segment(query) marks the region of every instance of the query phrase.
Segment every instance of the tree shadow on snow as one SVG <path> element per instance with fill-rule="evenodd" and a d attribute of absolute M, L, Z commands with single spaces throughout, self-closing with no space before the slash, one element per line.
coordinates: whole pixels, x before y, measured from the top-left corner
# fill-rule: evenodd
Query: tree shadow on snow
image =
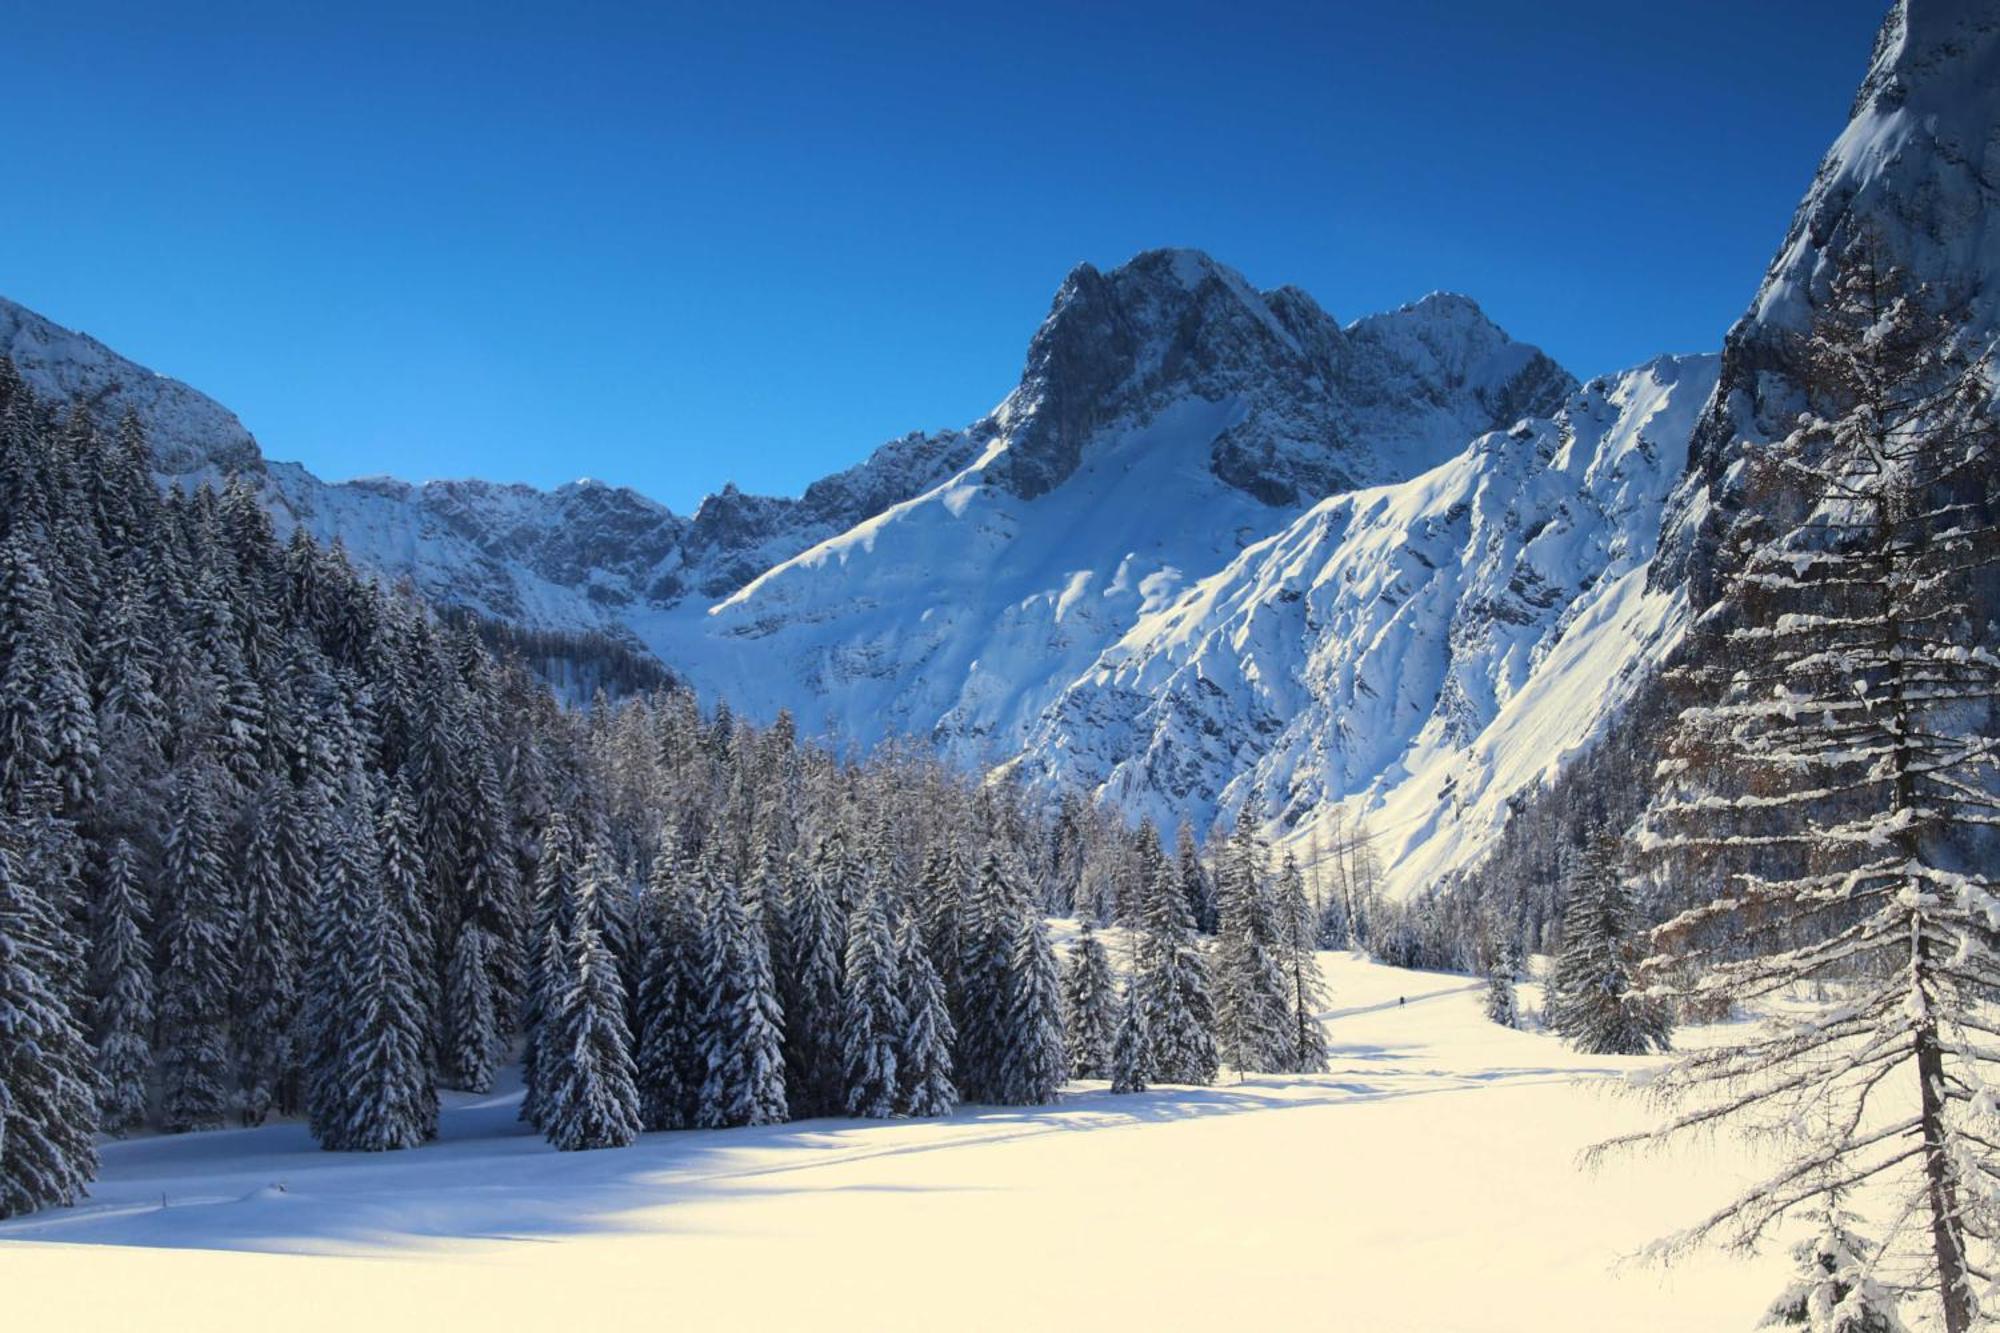
<path fill-rule="evenodd" d="M 80 1206 L 0 1222 L 0 1243 L 11 1241 L 422 1258 L 428 1251 L 485 1244 L 548 1242 L 589 1234 L 675 1234 L 675 1205 L 776 1194 L 885 1193 L 920 1195 L 992 1188 L 975 1177 L 958 1186 L 815 1180 L 814 1172 L 873 1160 L 991 1145 L 1053 1133 L 1076 1133 L 1465 1090 L 1491 1080 L 1589 1071 L 1521 1069 L 1433 1078 L 1341 1066 L 1408 1058 L 1373 1046 L 1336 1049 L 1330 1074 L 1262 1075 L 1207 1087 L 1170 1086 L 1116 1096 L 1095 1085 L 1078 1085 L 1051 1107 L 968 1106 L 938 1120 L 871 1121 L 824 1119 L 741 1129 L 650 1133 L 629 1148 L 560 1154 L 517 1118 L 519 1091 L 487 1096 L 448 1094 L 437 1141 L 413 1150 L 378 1155 L 319 1151 L 302 1123 L 106 1142 L 101 1177 Z"/>

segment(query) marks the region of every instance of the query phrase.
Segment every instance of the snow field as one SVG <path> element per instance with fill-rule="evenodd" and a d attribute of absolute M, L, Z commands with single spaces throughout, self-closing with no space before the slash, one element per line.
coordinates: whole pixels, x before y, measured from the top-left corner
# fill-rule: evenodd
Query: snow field
<path fill-rule="evenodd" d="M 1333 1005 L 1324 1016 L 1335 1055 L 1325 1076 L 1269 1076 L 1120 1097 L 1084 1083 L 1052 1109 L 967 1108 L 943 1121 L 814 1121 L 759 1129 L 648 1134 L 632 1149 L 561 1155 L 513 1118 L 518 1092 L 449 1097 L 440 1142 L 411 1152 L 359 1156 L 318 1152 L 300 1124 L 110 1143 L 102 1177 L 85 1205 L 0 1224 L 0 1273 L 10 1324 L 95 1329 L 537 1328 L 661 1323 L 688 1329 L 1041 1329 L 1094 1323 L 1161 1328 L 1288 1326 L 1364 1330 L 1708 1330 L 1752 1327 L 1786 1272 L 1778 1251 L 1747 1262 L 1708 1253 L 1665 1273 L 1624 1257 L 1722 1199 L 1748 1172 L 1749 1160 L 1725 1148 L 1622 1161 L 1592 1175 L 1577 1168 L 1579 1148 L 1648 1119 L 1643 1105 L 1607 1094 L 1610 1076 L 1648 1061 L 1578 1056 L 1546 1036 L 1500 1030 L 1480 1018 L 1478 982 L 1322 954 Z"/>

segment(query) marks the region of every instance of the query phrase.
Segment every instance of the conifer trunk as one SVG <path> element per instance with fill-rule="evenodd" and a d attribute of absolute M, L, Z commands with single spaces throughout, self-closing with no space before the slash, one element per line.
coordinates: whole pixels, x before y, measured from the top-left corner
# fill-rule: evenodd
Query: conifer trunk
<path fill-rule="evenodd" d="M 1943 1060 L 1932 1006 L 1930 953 L 1921 904 L 1922 885 L 1912 882 L 1907 889 L 1913 895 L 1911 982 L 1923 1005 L 1914 1033 L 1915 1064 L 1920 1087 L 1920 1128 L 1932 1244 L 1937 1267 L 1946 1333 L 1970 1333 L 1972 1314 L 1957 1195 L 1946 1158 Z M 1917 720 L 1910 715 L 1907 668 L 1902 650 L 1902 603 L 1893 491 L 1874 500 L 1884 578 L 1886 646 L 1890 667 L 1889 699 L 1896 730 L 1891 750 L 1892 775 L 1891 808 L 1896 815 L 1913 808 L 1916 797 L 1910 754 L 1912 728 Z M 1918 832 L 1907 828 L 1895 836 L 1906 862 L 1915 863 L 1922 854 Z"/>

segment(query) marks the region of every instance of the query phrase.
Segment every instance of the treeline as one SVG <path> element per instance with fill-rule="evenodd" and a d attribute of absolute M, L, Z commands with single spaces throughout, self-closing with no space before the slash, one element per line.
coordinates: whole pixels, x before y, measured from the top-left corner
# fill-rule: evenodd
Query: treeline
<path fill-rule="evenodd" d="M 913 746 L 890 746 L 858 761 L 799 739 L 789 718 L 752 727 L 593 641 L 517 634 L 437 612 L 300 533 L 281 543 L 250 485 L 161 492 L 141 428 L 41 402 L 0 359 L 0 1216 L 77 1199 L 94 1173 L 98 1133 L 200 1130 L 297 1114 L 328 1149 L 416 1147 L 436 1132 L 440 1088 L 483 1090 L 518 1059 L 525 1116 L 561 1148 L 617 1146 L 643 1130 L 748 1125 L 818 1115 L 938 1115 L 959 1101 L 1046 1104 L 1070 1077 L 1105 1077 L 1121 1088 L 1211 1080 L 1223 1061 L 1245 1071 L 1323 1067 L 1312 944 L 1326 924 L 1298 869 L 1243 830 L 1202 857 L 1185 830 L 1176 850 L 1072 799 L 1045 810 L 1007 782 L 974 782 Z M 530 666 L 586 662 L 596 687 L 588 706 L 568 706 Z M 1065 964 L 1052 945 L 1046 916 L 1076 910 L 1088 927 Z M 1119 967 L 1088 926 L 1130 926 Z"/>
<path fill-rule="evenodd" d="M 548 682 L 565 702 L 580 705 L 601 693 L 614 700 L 680 685 L 674 674 L 641 647 L 596 631 L 569 631 L 517 626 L 474 613 L 463 607 L 445 607 L 439 613 L 450 627 L 470 629 L 491 654 L 504 660 L 518 660 Z"/>
<path fill-rule="evenodd" d="M 839 1112 L 937 1114 L 959 1094 L 1029 1104 L 1054 1098 L 1065 1064 L 1057 965 L 1021 849 L 1047 841 L 1036 815 L 1014 796 L 896 756 L 854 765 L 797 742 L 787 720 L 760 731 L 666 688 L 619 705 L 566 709 L 520 660 L 497 657 L 477 631 L 357 572 L 341 552 L 297 535 L 281 544 L 249 485 L 160 493 L 136 422 L 101 431 L 83 408 L 45 405 L 0 361 L 0 1157 L 0 1214 L 76 1199 L 95 1168 L 94 1135 L 151 1125 L 174 1133 L 301 1113 L 328 1148 L 406 1148 L 435 1133 L 439 1087 L 484 1088 L 518 1050 L 527 1076 L 524 1112 L 564 1147 L 613 1142 L 639 1125 L 734 1124 Z"/>
<path fill-rule="evenodd" d="M 1478 966 L 1479 940 L 1489 920 L 1492 932 L 1531 953 L 1556 954 L 1579 857 L 1604 840 L 1631 827 L 1642 816 L 1654 786 L 1653 776 L 1680 700 L 1658 677 L 1642 682 L 1611 731 L 1561 770 L 1548 784 L 1516 797 L 1495 849 L 1475 867 L 1442 888 L 1441 897 L 1454 900 L 1454 906 L 1437 910 L 1451 943 L 1438 942 L 1471 969 Z M 1667 884 L 1648 884 L 1644 912 L 1653 919 L 1662 919 L 1685 904 L 1666 900 Z"/>

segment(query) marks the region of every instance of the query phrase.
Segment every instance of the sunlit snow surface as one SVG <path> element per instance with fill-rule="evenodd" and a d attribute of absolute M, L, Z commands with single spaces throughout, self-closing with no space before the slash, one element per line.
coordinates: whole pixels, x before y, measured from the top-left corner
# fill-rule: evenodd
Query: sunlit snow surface
<path fill-rule="evenodd" d="M 1574 1154 L 1596 1138 L 1646 1122 L 1642 1106 L 1607 1094 L 1612 1075 L 1649 1062 L 1575 1055 L 1549 1036 L 1500 1030 L 1480 1017 L 1478 986 L 1467 978 L 1400 971 L 1328 954 L 1332 1071 L 1118 1096 L 1081 1084 L 1050 1110 L 967 1108 L 944 1122 L 815 1121 L 763 1129 L 648 1134 L 630 1149 L 561 1155 L 515 1121 L 516 1093 L 449 1097 L 439 1144 L 381 1156 L 318 1153 L 299 1124 L 109 1143 L 102 1178 L 82 1207 L 0 1224 L 0 1279 L 10 1325 L 80 1329 L 439 1328 L 1031 1329 L 1077 1327 L 1645 1331 L 1748 1328 L 1784 1279 L 1785 1259 L 1701 1257 L 1668 1272 L 1620 1259 L 1719 1201 L 1746 1170 L 1734 1155 L 1698 1149 L 1582 1173 Z"/>

